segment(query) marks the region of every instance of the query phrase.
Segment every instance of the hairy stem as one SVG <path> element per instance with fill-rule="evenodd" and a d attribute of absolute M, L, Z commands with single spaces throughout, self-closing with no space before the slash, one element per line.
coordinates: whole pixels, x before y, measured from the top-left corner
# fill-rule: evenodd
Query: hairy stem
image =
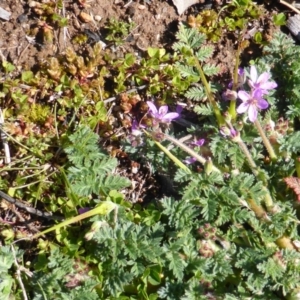
<path fill-rule="evenodd" d="M 170 136 L 166 134 L 163 134 L 163 137 L 179 147 L 186 152 L 198 160 L 201 164 L 205 165 L 207 162 L 207 160 L 203 157 L 197 153 L 192 149 L 187 146 L 181 142 Z M 213 166 L 212 167 L 212 171 L 218 172 L 219 173 L 221 172 L 217 167 Z"/>
<path fill-rule="evenodd" d="M 299 179 L 300 177 L 300 157 L 299 156 L 295 158 L 295 165 L 297 176 Z"/>
<path fill-rule="evenodd" d="M 265 134 L 263 129 L 259 121 L 257 119 L 254 123 L 260 135 L 267 150 L 270 156 L 273 161 L 277 160 L 277 157 L 273 148 L 270 142 Z"/>
<path fill-rule="evenodd" d="M 240 136 L 236 137 L 232 140 L 235 141 L 239 145 L 245 156 L 254 175 L 260 180 L 262 180 L 265 185 L 266 183 L 265 178 L 262 177 L 259 171 L 257 166 L 252 158 L 252 157 L 247 147 L 240 137 L 238 137 Z M 267 208 L 268 211 L 273 211 L 274 204 L 271 196 L 269 191 L 265 186 L 264 189 L 266 192 L 265 196 L 264 197 L 265 204 Z"/>
<path fill-rule="evenodd" d="M 218 125 L 221 126 L 225 124 L 225 121 L 217 104 L 211 91 L 211 89 L 208 82 L 207 81 L 201 65 L 196 57 L 195 56 L 195 60 L 196 66 L 199 72 L 202 83 L 204 87 L 205 91 L 210 103 L 212 106 L 216 117 L 218 122 Z"/>

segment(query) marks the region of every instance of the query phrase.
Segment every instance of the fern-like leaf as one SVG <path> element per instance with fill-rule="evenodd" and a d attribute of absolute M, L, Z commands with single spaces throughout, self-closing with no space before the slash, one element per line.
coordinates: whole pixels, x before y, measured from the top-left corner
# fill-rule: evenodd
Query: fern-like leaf
<path fill-rule="evenodd" d="M 184 47 L 182 46 L 187 47 L 191 49 L 196 49 L 200 47 L 204 42 L 206 38 L 204 34 L 199 33 L 198 29 L 193 28 L 189 28 L 183 25 L 179 26 L 179 30 L 176 35 L 177 39 L 181 42 L 173 44 L 173 49 L 181 51 L 181 49 Z"/>
<path fill-rule="evenodd" d="M 198 101 L 205 101 L 206 97 L 206 94 L 204 90 L 201 86 L 196 86 L 198 87 L 191 87 L 185 94 L 186 97 L 193 100 Z"/>

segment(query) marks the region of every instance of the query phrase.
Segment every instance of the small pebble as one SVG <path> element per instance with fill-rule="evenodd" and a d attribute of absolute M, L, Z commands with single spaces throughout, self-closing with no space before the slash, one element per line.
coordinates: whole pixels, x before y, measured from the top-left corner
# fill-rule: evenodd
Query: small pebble
<path fill-rule="evenodd" d="M 12 13 L 0 7 L 0 18 L 4 20 L 9 21 L 11 14 Z"/>
<path fill-rule="evenodd" d="M 17 22 L 19 23 L 23 23 L 27 21 L 28 19 L 26 14 L 22 14 L 17 17 Z"/>
<path fill-rule="evenodd" d="M 95 15 L 94 19 L 96 20 L 94 21 L 100 22 L 102 19 L 102 17 L 98 15 Z"/>
<path fill-rule="evenodd" d="M 91 16 L 88 14 L 84 12 L 81 12 L 79 15 L 79 19 L 83 22 L 88 23 L 92 21 L 93 20 Z"/>

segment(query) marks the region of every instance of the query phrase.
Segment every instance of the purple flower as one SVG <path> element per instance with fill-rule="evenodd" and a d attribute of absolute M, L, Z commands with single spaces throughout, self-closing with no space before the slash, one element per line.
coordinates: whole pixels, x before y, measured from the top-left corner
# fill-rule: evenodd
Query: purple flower
<path fill-rule="evenodd" d="M 268 108 L 269 104 L 266 100 L 262 98 L 263 94 L 264 94 L 261 89 L 259 89 L 252 91 L 250 95 L 245 91 L 240 91 L 238 92 L 238 96 L 243 102 L 241 103 L 237 109 L 237 112 L 240 114 L 244 113 L 248 110 L 248 116 L 250 121 L 253 122 L 257 119 L 258 109 L 264 109 Z"/>
<path fill-rule="evenodd" d="M 205 139 L 200 139 L 198 140 L 190 143 L 190 144 L 196 147 L 200 147 L 205 143 Z"/>
<path fill-rule="evenodd" d="M 270 77 L 271 77 L 270 73 L 266 72 L 265 72 L 258 76 L 257 70 L 255 66 L 251 66 L 250 69 L 250 78 L 248 81 L 249 84 L 251 88 L 255 90 L 260 89 L 262 93 L 263 94 L 267 94 L 269 89 L 270 90 L 273 89 L 277 87 L 277 85 L 275 82 L 269 81 Z"/>
<path fill-rule="evenodd" d="M 238 87 L 242 86 L 245 82 L 246 81 L 246 77 L 245 72 L 243 68 L 238 68 Z"/>
<path fill-rule="evenodd" d="M 145 128 L 145 126 L 141 124 L 138 123 L 136 119 L 135 119 L 132 121 L 131 134 L 135 136 L 139 136 L 143 134 L 144 133 L 140 130 L 138 129 L 141 128 Z"/>
<path fill-rule="evenodd" d="M 183 106 L 181 105 L 177 105 L 176 108 L 176 112 L 180 115 L 183 110 Z"/>
<path fill-rule="evenodd" d="M 145 126 L 141 124 L 138 123 L 136 119 L 135 118 L 132 122 L 131 133 L 128 138 L 130 142 L 133 147 L 136 147 L 143 144 L 143 140 L 142 138 L 143 132 L 139 129 L 141 128 L 145 128 Z"/>
<path fill-rule="evenodd" d="M 160 107 L 158 111 L 156 107 L 151 101 L 147 101 L 147 104 L 149 108 L 149 111 L 152 117 L 158 121 L 160 122 L 167 123 L 171 122 L 174 119 L 179 117 L 179 113 L 174 113 L 176 112 L 171 113 L 168 113 L 168 106 L 166 105 Z"/>
<path fill-rule="evenodd" d="M 221 135 L 223 135 L 225 137 L 229 137 L 233 139 L 239 136 L 239 132 L 235 129 L 232 127 L 222 126 L 220 130 Z"/>
<path fill-rule="evenodd" d="M 185 162 L 187 165 L 195 163 L 197 160 L 197 159 L 193 157 L 189 157 L 184 160 L 182 161 Z"/>
<path fill-rule="evenodd" d="M 82 214 L 92 209 L 90 208 L 92 207 L 82 207 L 84 208 L 79 208 L 78 211 L 79 214 Z"/>
<path fill-rule="evenodd" d="M 190 143 L 191 147 L 192 145 L 194 149 L 196 147 L 200 147 L 205 143 L 205 139 L 200 139 L 196 141 Z M 192 164 L 197 161 L 197 159 L 193 157 L 187 157 L 184 161 L 185 163 L 189 165 L 190 164 Z"/>
<path fill-rule="evenodd" d="M 238 77 L 237 88 L 238 88 L 242 87 L 246 80 L 246 76 L 245 72 L 243 68 L 238 68 Z M 232 90 L 233 84 L 232 80 L 228 85 L 228 88 Z"/>

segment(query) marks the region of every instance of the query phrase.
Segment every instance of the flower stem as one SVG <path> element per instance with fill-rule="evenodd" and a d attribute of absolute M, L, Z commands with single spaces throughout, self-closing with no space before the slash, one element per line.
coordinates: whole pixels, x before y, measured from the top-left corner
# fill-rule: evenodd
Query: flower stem
<path fill-rule="evenodd" d="M 201 65 L 197 58 L 195 57 L 194 56 L 195 60 L 196 66 L 199 72 L 201 80 L 205 90 L 206 94 L 213 109 L 218 122 L 219 126 L 221 126 L 225 124 L 225 121 L 217 104 L 211 91 L 211 89 L 209 84 L 207 81 Z"/>
<path fill-rule="evenodd" d="M 247 160 L 252 171 L 255 176 L 258 176 L 259 174 L 258 168 L 257 167 L 247 147 L 243 141 L 242 141 L 240 137 L 237 137 L 232 140 L 234 141 L 239 145 Z"/>
<path fill-rule="evenodd" d="M 257 166 L 252 158 L 252 157 L 247 147 L 243 141 L 241 139 L 239 135 L 232 140 L 238 143 L 238 144 L 246 157 L 246 158 L 253 173 L 259 180 L 262 180 L 263 184 L 267 184 L 265 179 L 264 176 L 262 176 L 257 167 Z M 264 201 L 268 211 L 272 213 L 273 209 L 274 206 L 272 198 L 268 189 L 264 186 L 263 190 L 264 189 L 266 193 L 264 197 Z"/>
<path fill-rule="evenodd" d="M 240 47 L 238 47 L 236 55 L 236 59 L 235 64 L 233 75 L 233 81 L 232 90 L 235 91 L 237 90 L 238 86 L 238 69 L 240 61 L 239 57 L 240 55 L 240 51 L 241 51 Z M 233 121 L 235 120 L 237 115 L 236 110 L 236 100 L 232 100 L 230 101 L 229 112 L 231 116 L 231 118 Z"/>
<path fill-rule="evenodd" d="M 179 147 L 186 152 L 198 160 L 201 164 L 205 165 L 208 161 L 203 157 L 187 146 L 181 142 L 170 136 L 166 134 L 163 134 L 163 137 Z M 214 171 L 219 173 L 221 172 L 217 167 L 213 166 L 211 167 L 213 172 Z"/>
<path fill-rule="evenodd" d="M 295 165 L 296 169 L 297 177 L 300 178 L 300 157 L 299 156 L 295 158 Z"/>
<path fill-rule="evenodd" d="M 277 160 L 277 157 L 273 148 L 270 142 L 266 136 L 262 127 L 257 118 L 256 121 L 254 123 L 260 135 L 267 150 L 270 156 L 273 161 Z"/>
<path fill-rule="evenodd" d="M 231 100 L 230 103 L 229 109 L 229 113 L 231 117 L 231 119 L 233 122 L 236 118 L 236 100 Z"/>

